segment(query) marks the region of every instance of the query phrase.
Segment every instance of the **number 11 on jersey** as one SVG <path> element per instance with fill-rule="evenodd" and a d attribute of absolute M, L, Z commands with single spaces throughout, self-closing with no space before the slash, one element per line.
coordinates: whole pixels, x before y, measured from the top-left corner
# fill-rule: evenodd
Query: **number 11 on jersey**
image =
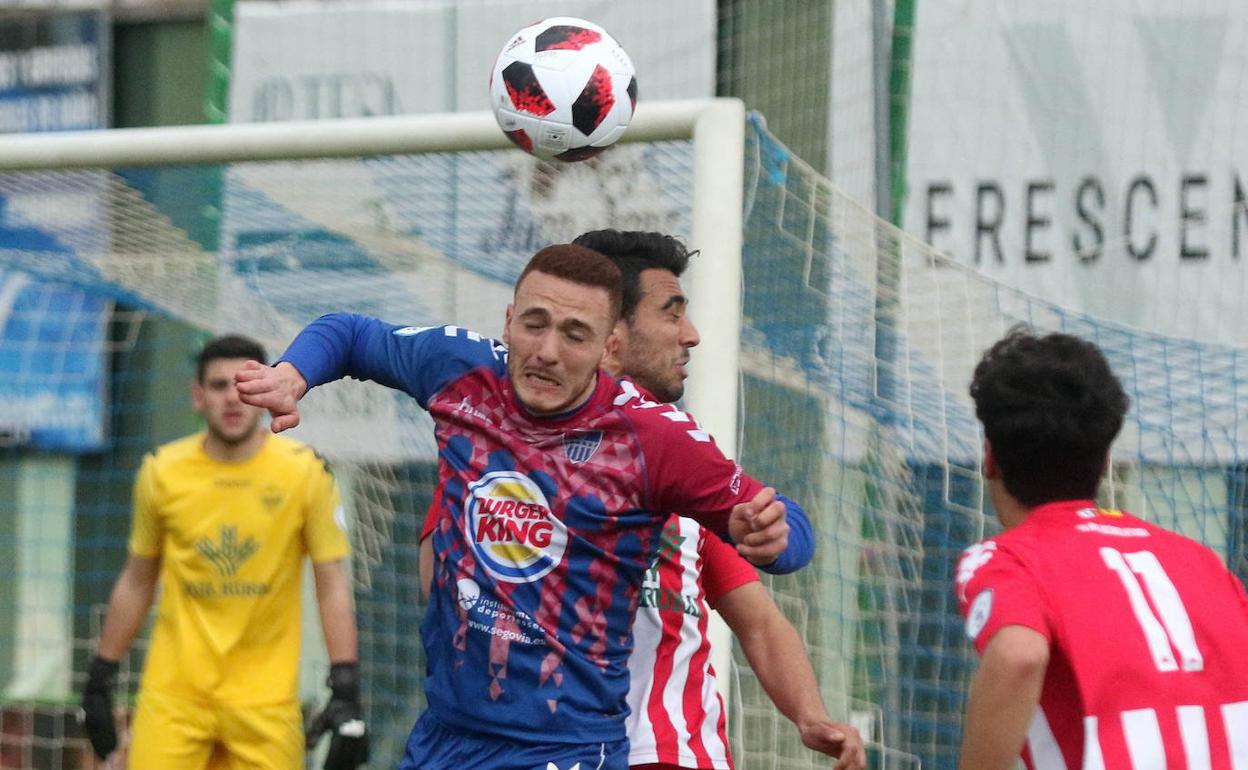
<path fill-rule="evenodd" d="M 1098 549 L 1106 566 L 1118 576 L 1127 594 L 1132 611 L 1140 626 L 1158 671 L 1202 671 L 1204 666 L 1203 656 L 1197 646 L 1189 616 L 1175 586 L 1154 554 L 1149 551 L 1124 553 L 1109 547 Z"/>

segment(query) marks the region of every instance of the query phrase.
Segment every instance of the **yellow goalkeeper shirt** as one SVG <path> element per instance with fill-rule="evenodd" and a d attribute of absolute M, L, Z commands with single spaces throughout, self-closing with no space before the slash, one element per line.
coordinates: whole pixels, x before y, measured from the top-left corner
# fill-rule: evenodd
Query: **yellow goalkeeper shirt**
<path fill-rule="evenodd" d="M 339 560 L 349 553 L 336 485 L 324 462 L 309 447 L 280 436 L 268 435 L 260 452 L 245 461 L 229 463 L 212 459 L 203 449 L 204 434 L 200 433 L 162 446 L 146 457 L 135 481 L 133 523 L 129 547 L 135 555 L 162 558 L 158 614 L 145 665 L 142 687 L 186 698 L 222 704 L 241 705 L 273 703 L 296 700 L 300 648 L 302 563 L 306 554 L 316 562 Z"/>

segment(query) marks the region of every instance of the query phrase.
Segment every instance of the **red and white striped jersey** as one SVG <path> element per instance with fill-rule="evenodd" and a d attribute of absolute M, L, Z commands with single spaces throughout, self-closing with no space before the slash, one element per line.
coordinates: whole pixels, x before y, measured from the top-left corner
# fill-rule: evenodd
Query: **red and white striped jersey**
<path fill-rule="evenodd" d="M 997 630 L 1013 624 L 1031 628 L 1050 640 L 1050 660 L 1038 707 L 1028 733 L 1022 757 L 1031 770 L 1248 770 L 1248 594 L 1215 553 L 1199 543 L 1120 512 L 1098 508 L 1092 501 L 1057 502 L 1034 509 L 1020 525 L 967 549 L 959 564 L 956 583 L 968 634 L 981 654 Z"/>
<path fill-rule="evenodd" d="M 627 723 L 630 745 L 630 765 L 665 763 L 687 768 L 729 770 L 733 766 L 727 743 L 724 710 L 710 660 L 710 643 L 707 637 L 708 609 L 732 589 L 759 579 L 754 569 L 737 551 L 690 519 L 672 515 L 663 528 L 658 555 L 645 577 L 634 627 L 634 650 L 628 664 L 632 681 L 627 701 L 631 711 Z"/>

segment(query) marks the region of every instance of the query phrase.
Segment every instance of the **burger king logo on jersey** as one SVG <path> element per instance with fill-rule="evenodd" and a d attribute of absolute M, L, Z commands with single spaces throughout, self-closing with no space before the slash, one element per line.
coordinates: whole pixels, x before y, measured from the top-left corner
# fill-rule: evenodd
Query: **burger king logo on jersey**
<path fill-rule="evenodd" d="M 498 580 L 511 583 L 527 582 L 539 579 L 551 571 L 562 559 L 567 543 L 566 527 L 552 512 L 545 496 L 535 483 L 523 474 L 512 471 L 489 472 L 469 487 L 464 507 L 469 537 L 476 555 L 486 570 Z"/>

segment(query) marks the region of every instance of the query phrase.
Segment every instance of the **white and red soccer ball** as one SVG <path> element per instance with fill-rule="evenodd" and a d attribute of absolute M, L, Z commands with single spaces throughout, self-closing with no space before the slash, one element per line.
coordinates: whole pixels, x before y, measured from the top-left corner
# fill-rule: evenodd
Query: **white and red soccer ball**
<path fill-rule="evenodd" d="M 636 106 L 637 88 L 634 67 L 626 52 L 601 26 L 573 17 L 554 17 L 523 28 L 510 38 L 495 62 L 490 81 L 491 106 L 498 123 L 514 144 L 540 158 L 571 161 L 583 160 L 597 154 L 620 138 L 629 124 Z"/>

